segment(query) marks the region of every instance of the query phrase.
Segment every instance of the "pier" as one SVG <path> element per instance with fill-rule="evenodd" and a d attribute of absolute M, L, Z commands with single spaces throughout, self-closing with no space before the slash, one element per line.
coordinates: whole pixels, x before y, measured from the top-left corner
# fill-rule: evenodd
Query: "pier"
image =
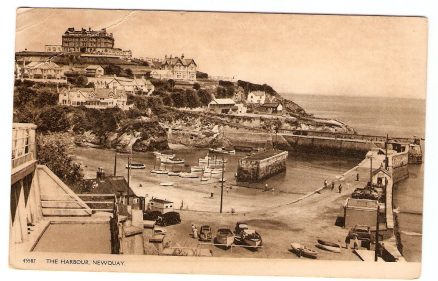
<path fill-rule="evenodd" d="M 243 158 L 239 160 L 237 172 L 237 181 L 246 182 L 256 182 L 269 177 L 276 174 L 286 171 L 286 160 L 288 156 L 288 152 L 284 151 L 276 150 L 268 150 L 249 156 Z"/>

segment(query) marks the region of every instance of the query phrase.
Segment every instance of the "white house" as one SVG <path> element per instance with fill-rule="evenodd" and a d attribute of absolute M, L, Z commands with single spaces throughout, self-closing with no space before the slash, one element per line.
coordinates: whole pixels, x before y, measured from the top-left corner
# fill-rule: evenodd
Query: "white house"
<path fill-rule="evenodd" d="M 266 93 L 262 91 L 253 91 L 249 93 L 247 99 L 247 103 L 258 104 L 264 104 L 265 102 L 266 97 Z"/>
<path fill-rule="evenodd" d="M 134 94 L 140 92 L 148 95 L 152 94 L 155 88 L 153 84 L 148 80 L 143 77 L 138 79 L 136 78 L 133 79 L 129 78 L 113 76 L 105 76 L 101 77 L 89 77 L 88 82 L 94 84 L 95 88 L 100 88 L 115 89 L 124 90 L 128 94 Z"/>
<path fill-rule="evenodd" d="M 85 68 L 86 74 L 86 76 L 91 77 L 102 77 L 104 74 L 104 68 L 99 65 L 90 65 Z"/>
<path fill-rule="evenodd" d="M 113 89 L 95 88 L 73 88 L 71 89 L 64 89 L 59 95 L 59 104 L 66 106 L 84 106 L 88 108 L 104 109 L 118 107 L 124 110 L 129 109 L 129 106 L 127 106 L 127 96 L 124 90 Z"/>
<path fill-rule="evenodd" d="M 16 72 L 17 78 L 32 79 L 65 79 L 64 74 L 63 68 L 54 63 L 50 61 L 43 62 L 31 62 L 28 64 L 23 63 L 23 65 L 16 65 L 17 73 Z"/>
<path fill-rule="evenodd" d="M 173 77 L 170 79 L 179 80 L 192 81 L 196 81 L 196 77 L 197 65 L 194 59 L 190 59 L 184 58 L 184 55 L 181 55 L 181 57 L 176 57 L 172 58 L 172 57 L 167 58 L 167 55 L 161 67 L 161 69 L 168 71 L 167 75 Z"/>

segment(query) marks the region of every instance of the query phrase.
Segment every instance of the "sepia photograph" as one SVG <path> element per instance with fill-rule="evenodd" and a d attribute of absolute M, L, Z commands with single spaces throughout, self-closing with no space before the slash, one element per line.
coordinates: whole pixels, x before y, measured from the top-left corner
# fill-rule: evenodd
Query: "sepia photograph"
<path fill-rule="evenodd" d="M 417 278 L 420 274 L 422 256 L 428 20 L 419 16 L 325 15 L 315 14 L 125 10 L 51 8 L 18 8 L 16 17 L 14 88 L 13 105 L 9 238 L 10 267 L 23 269 L 253 275 L 270 275 Z"/>

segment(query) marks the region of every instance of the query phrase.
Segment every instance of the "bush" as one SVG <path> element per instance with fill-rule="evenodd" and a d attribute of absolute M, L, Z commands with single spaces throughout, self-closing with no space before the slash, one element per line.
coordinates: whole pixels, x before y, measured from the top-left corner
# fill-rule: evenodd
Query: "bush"
<path fill-rule="evenodd" d="M 73 144 L 71 140 L 67 134 L 62 134 L 59 133 L 55 134 L 49 134 L 47 135 L 37 134 L 37 158 L 40 165 L 45 165 L 57 175 L 61 179 L 68 184 L 76 183 L 83 179 L 82 169 L 80 165 L 74 162 L 70 154 L 70 149 Z"/>
<path fill-rule="evenodd" d="M 53 107 L 47 107 L 42 110 L 38 115 L 37 122 L 38 130 L 42 132 L 66 132 L 70 127 L 70 122 L 67 116 L 67 108 L 59 106 L 55 106 Z"/>

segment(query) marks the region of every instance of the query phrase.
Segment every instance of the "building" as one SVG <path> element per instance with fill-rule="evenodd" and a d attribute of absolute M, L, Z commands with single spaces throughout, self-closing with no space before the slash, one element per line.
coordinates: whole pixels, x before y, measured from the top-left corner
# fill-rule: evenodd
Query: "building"
<path fill-rule="evenodd" d="M 68 52 L 76 52 L 87 53 L 100 52 L 105 53 L 110 49 L 114 48 L 114 41 L 113 34 L 107 32 L 105 28 L 98 31 L 92 30 L 91 28 L 87 29 L 83 28 L 81 30 L 77 30 L 73 27 L 68 28 L 62 36 L 62 45 L 63 51 Z"/>
<path fill-rule="evenodd" d="M 59 95 L 59 104 L 66 106 L 84 106 L 88 108 L 104 109 L 118 107 L 124 110 L 130 109 L 127 104 L 127 96 L 124 90 L 115 89 L 97 88 L 73 88 L 71 89 L 64 89 Z"/>
<path fill-rule="evenodd" d="M 258 182 L 261 180 L 268 178 L 272 176 L 286 171 L 286 161 L 288 157 L 288 152 L 279 150 L 267 150 L 245 157 L 241 158 L 238 163 L 237 173 L 236 177 L 237 181 L 244 182 Z"/>
<path fill-rule="evenodd" d="M 353 227 L 356 225 L 366 225 L 372 227 L 376 226 L 377 218 L 377 212 L 378 204 L 377 200 L 347 198 L 344 205 L 344 227 L 348 228 Z M 380 206 L 380 213 L 385 214 L 385 209 L 384 204 Z"/>
<path fill-rule="evenodd" d="M 233 109 L 233 111 L 237 113 L 238 114 L 243 114 L 247 113 L 247 108 L 244 104 L 240 103 L 236 103 L 236 105 Z"/>
<path fill-rule="evenodd" d="M 88 77 L 96 77 L 98 78 L 103 76 L 104 74 L 104 69 L 102 66 L 98 65 L 90 65 L 85 68 L 87 78 Z"/>
<path fill-rule="evenodd" d="M 10 253 L 11 261 L 16 261 L 13 256 L 31 252 L 82 252 L 104 254 L 118 253 L 113 246 L 118 238 L 110 231 L 111 221 L 110 217 L 115 214 L 112 205 L 109 211 L 100 211 L 96 209 L 92 209 L 58 177 L 46 165 L 38 165 L 36 155 L 35 132 L 36 127 L 34 124 L 14 123 L 12 134 L 12 161 L 11 184 L 10 219 Z"/>
<path fill-rule="evenodd" d="M 132 54 L 131 50 L 123 50 L 119 48 L 114 48 L 114 44 L 115 40 L 112 33 L 108 33 L 105 28 L 96 31 L 96 30 L 82 28 L 81 30 L 77 30 L 73 27 L 71 27 L 66 30 L 62 36 L 62 51 L 67 53 L 76 52 L 81 53 L 85 56 L 99 56 L 116 57 L 128 60 L 132 59 Z"/>
<path fill-rule="evenodd" d="M 27 64 L 23 63 L 22 65 L 16 63 L 16 78 L 19 79 L 42 80 L 66 80 L 64 73 L 63 68 L 54 63 L 50 61 L 46 61 L 42 62 L 31 62 Z"/>
<path fill-rule="evenodd" d="M 263 103 L 260 107 L 259 109 L 263 112 L 265 112 L 271 114 L 280 113 L 283 111 L 283 107 L 281 103 L 275 102 L 271 103 Z"/>
<path fill-rule="evenodd" d="M 226 99 L 214 99 L 209 103 L 208 107 L 209 111 L 213 111 L 213 112 L 225 114 L 229 113 L 234 109 L 235 105 L 235 104 L 234 100 L 224 98 Z"/>
<path fill-rule="evenodd" d="M 61 53 L 63 50 L 62 45 L 45 45 L 45 52 L 50 52 Z"/>
<path fill-rule="evenodd" d="M 181 80 L 192 81 L 196 81 L 196 77 L 197 65 L 194 59 L 190 59 L 184 58 L 184 55 L 181 55 L 181 57 L 168 57 L 166 56 L 164 61 L 162 64 L 161 69 L 168 72 L 167 77 L 172 77 L 168 79 Z"/>
<path fill-rule="evenodd" d="M 124 77 L 110 76 L 104 76 L 100 77 L 89 77 L 88 80 L 89 83 L 93 83 L 95 88 L 102 88 L 113 89 L 124 90 L 126 94 L 138 94 L 136 93 L 151 95 L 155 89 L 154 85 L 148 80 L 143 77 L 141 78 L 135 78 L 133 79 Z"/>
<path fill-rule="evenodd" d="M 258 104 L 264 104 L 266 99 L 266 93 L 262 91 L 253 91 L 249 93 L 247 99 L 247 103 Z"/>
<path fill-rule="evenodd" d="M 152 198 L 149 202 L 147 208 L 150 211 L 157 211 L 163 214 L 174 211 L 174 206 L 173 208 L 174 203 L 165 199 Z"/>
<path fill-rule="evenodd" d="M 380 168 L 373 171 L 372 174 L 372 185 L 374 186 L 381 187 L 383 188 L 391 179 L 391 177 L 390 172 L 382 167 L 380 167 Z"/>

